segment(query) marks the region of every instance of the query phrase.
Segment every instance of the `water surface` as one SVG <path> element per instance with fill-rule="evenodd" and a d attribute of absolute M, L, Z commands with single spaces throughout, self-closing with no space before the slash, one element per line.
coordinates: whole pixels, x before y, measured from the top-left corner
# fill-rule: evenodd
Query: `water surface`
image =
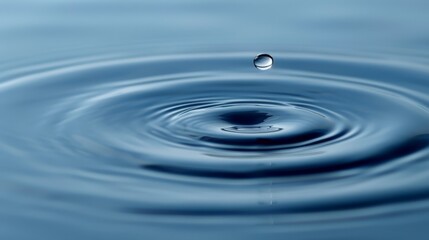
<path fill-rule="evenodd" d="M 0 113 L 0 191 L 0 237 L 4 239 L 238 239 L 427 239 L 429 219 L 429 110 L 428 3 L 424 1 L 285 1 L 281 2 L 215 1 L 97 1 L 57 2 L 45 0 L 36 2 L 24 1 L 3 1 L 0 5 Z M 275 59 L 271 69 L 261 71 L 254 67 L 254 58 L 260 53 L 268 53 Z"/>

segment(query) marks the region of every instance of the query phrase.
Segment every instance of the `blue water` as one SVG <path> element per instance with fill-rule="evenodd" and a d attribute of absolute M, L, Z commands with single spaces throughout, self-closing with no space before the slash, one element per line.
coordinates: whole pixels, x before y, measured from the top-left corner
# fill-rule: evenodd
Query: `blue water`
<path fill-rule="evenodd" d="M 429 30 L 429 2 L 424 0 L 274 1 L 173 1 L 169 0 L 147 1 L 57 1 L 3 0 L 0 7 L 0 239 L 100 239 L 107 240 L 176 239 L 297 239 L 301 240 L 384 239 L 429 239 Z M 261 53 L 271 54 L 274 61 L 271 70 L 261 71 L 254 67 L 254 57 Z"/>

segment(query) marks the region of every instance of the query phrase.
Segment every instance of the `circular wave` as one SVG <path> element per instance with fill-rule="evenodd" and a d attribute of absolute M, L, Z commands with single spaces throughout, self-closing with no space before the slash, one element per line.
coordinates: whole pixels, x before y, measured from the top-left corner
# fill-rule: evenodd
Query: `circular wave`
<path fill-rule="evenodd" d="M 275 56 L 276 66 L 269 71 L 259 71 L 253 68 L 251 54 L 207 54 L 201 55 L 122 59 L 70 65 L 15 78 L 0 84 L 4 108 L 9 107 L 19 108 L 16 116 L 25 116 L 32 124 L 25 121 L 12 124 L 13 118 L 5 118 L 4 125 L 16 126 L 9 131 L 35 141 L 34 148 L 47 149 L 56 155 L 63 155 L 66 162 L 75 161 L 75 167 L 84 171 L 92 172 L 94 168 L 87 168 L 88 161 L 104 168 L 115 169 L 113 174 L 126 177 L 135 184 L 141 184 L 141 189 L 121 190 L 128 200 L 123 203 L 123 211 L 153 216 L 276 215 L 289 220 L 299 214 L 310 220 L 339 216 L 355 216 L 364 209 L 391 211 L 389 206 L 427 200 L 429 188 L 425 183 L 429 176 L 424 170 L 428 166 L 429 122 L 427 87 L 429 72 L 422 65 L 361 58 L 300 54 L 279 54 Z M 114 196 L 112 186 L 112 195 L 98 196 L 124 201 Z M 138 194 L 142 189 L 152 197 Z M 69 164 L 57 163 L 65 168 Z"/>

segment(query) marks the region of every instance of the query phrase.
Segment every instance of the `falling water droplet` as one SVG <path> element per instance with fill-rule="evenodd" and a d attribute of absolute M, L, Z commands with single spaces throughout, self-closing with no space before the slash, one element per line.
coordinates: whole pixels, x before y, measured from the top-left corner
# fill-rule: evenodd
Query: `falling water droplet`
<path fill-rule="evenodd" d="M 254 59 L 254 65 L 257 69 L 262 70 L 267 70 L 271 68 L 273 63 L 273 58 L 268 54 L 258 54 Z"/>

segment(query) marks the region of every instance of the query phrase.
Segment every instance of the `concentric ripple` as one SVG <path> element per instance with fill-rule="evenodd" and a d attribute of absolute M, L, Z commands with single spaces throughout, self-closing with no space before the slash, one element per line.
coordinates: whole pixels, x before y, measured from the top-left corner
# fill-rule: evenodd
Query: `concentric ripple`
<path fill-rule="evenodd" d="M 90 194 L 113 201 L 122 212 L 161 217 L 166 216 L 235 216 L 276 215 L 285 221 L 296 222 L 372 215 L 416 207 L 415 202 L 426 203 L 429 196 L 428 150 L 429 138 L 428 82 L 429 72 L 425 65 L 349 56 L 294 54 L 276 54 L 276 68 L 269 71 L 258 71 L 252 67 L 252 54 L 215 54 L 122 59 L 72 65 L 13 78 L 0 84 L 1 110 L 16 109 L 15 117 L 4 117 L 2 127 L 13 126 L 7 133 L 29 140 L 34 151 L 47 156 L 56 156 L 57 161 L 39 160 L 37 165 L 52 164 L 61 172 L 71 167 L 90 174 L 96 172 L 105 176 L 101 179 L 120 178 L 127 179 L 112 186 L 109 180 L 97 180 L 97 187 L 105 190 Z M 83 182 L 92 185 L 90 177 Z"/>

